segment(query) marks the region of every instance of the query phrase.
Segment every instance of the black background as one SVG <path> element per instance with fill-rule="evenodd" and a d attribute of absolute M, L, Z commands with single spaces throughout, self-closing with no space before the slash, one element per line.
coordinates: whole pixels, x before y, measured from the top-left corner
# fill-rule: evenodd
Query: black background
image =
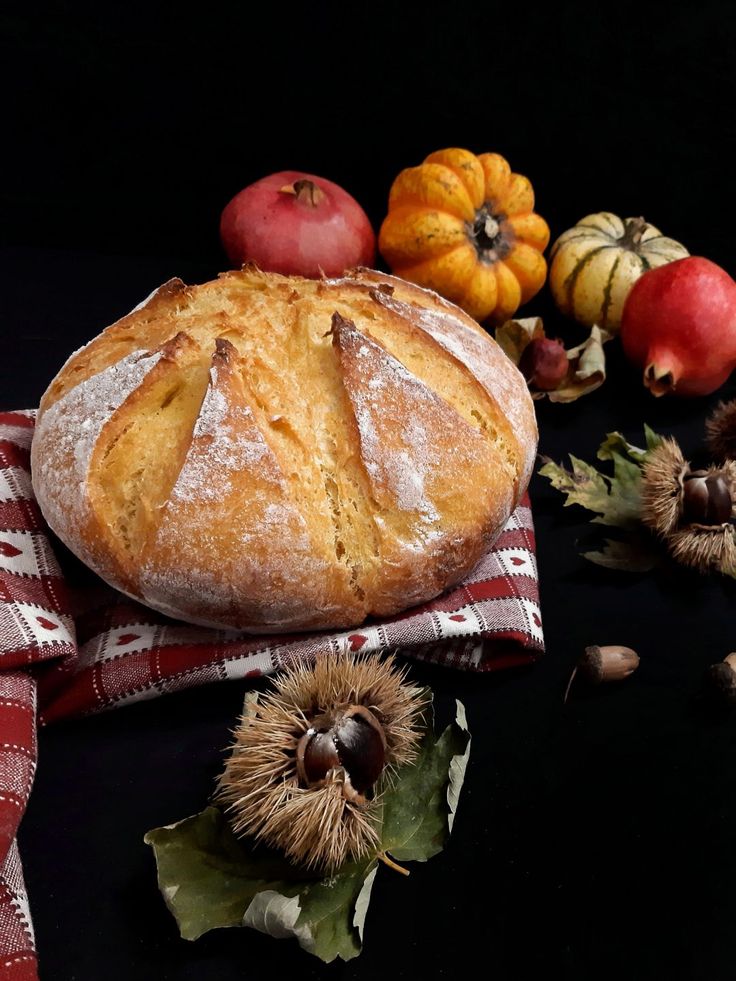
<path fill-rule="evenodd" d="M 736 22 L 729 2 L 693 5 L 592 5 L 424 4 L 201 5 L 193 14 L 176 5 L 63 3 L 3 8 L 5 103 L 2 199 L 2 409 L 34 405 L 67 354 L 173 274 L 201 282 L 227 267 L 216 235 L 221 208 L 240 187 L 277 169 L 303 169 L 331 178 L 355 194 L 379 227 L 392 177 L 433 150 L 452 145 L 501 152 L 535 183 L 537 206 L 556 235 L 592 210 L 643 215 L 689 247 L 735 272 L 733 175 Z M 455 696 L 465 701 L 475 743 L 451 846 L 404 881 L 385 872 L 376 880 L 361 959 L 325 968 L 292 945 L 242 930 L 218 931 L 193 944 L 181 941 L 156 889 L 153 862 L 142 833 L 200 809 L 209 794 L 244 688 L 235 684 L 178 695 L 41 732 L 39 773 L 20 837 L 44 980 L 242 978 L 259 975 L 322 978 L 458 977 L 481 972 L 502 981 L 553 973 L 568 980 L 733 979 L 736 961 L 736 766 L 736 716 L 714 712 L 701 698 L 702 671 L 736 647 L 733 583 L 671 570 L 648 576 L 613 574 L 584 563 L 575 545 L 590 529 L 537 477 L 532 486 L 548 655 L 532 669 L 479 678 L 421 666 L 412 673 L 435 687 L 441 717 L 448 719 Z M 607 386 L 570 407 L 539 403 L 540 451 L 561 460 L 568 451 L 590 460 L 604 433 L 617 428 L 636 442 L 644 420 L 696 452 L 708 409 L 736 391 L 734 382 L 706 400 L 653 400 L 614 349 Z M 619 688 L 577 693 L 564 709 L 561 696 L 573 662 L 588 643 L 628 643 L 642 655 L 640 672 Z M 576 341 L 582 333 L 555 315 L 545 289 L 525 312 L 545 314 L 548 331 Z"/>

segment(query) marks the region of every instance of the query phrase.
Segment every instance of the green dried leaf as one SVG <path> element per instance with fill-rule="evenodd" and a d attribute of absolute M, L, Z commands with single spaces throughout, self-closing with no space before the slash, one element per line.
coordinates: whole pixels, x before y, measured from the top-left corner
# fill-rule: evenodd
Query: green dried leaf
<path fill-rule="evenodd" d="M 564 507 L 575 503 L 595 513 L 590 522 L 623 529 L 627 534 L 623 540 L 606 539 L 603 549 L 583 552 L 584 557 L 597 564 L 611 568 L 633 571 L 648 571 L 659 562 L 659 552 L 654 541 L 644 531 L 640 520 L 642 467 L 650 451 L 661 443 L 662 438 L 645 425 L 647 451 L 629 443 L 619 432 L 609 433 L 597 451 L 598 459 L 612 463 L 613 475 L 603 474 L 593 466 L 570 455 L 571 466 L 570 470 L 547 459 L 538 472 L 550 480 L 553 487 L 565 495 Z"/>
<path fill-rule="evenodd" d="M 207 807 L 204 811 L 170 826 L 155 829 L 145 834 L 144 841 L 155 849 L 160 889 L 169 908 L 177 920 L 182 937 L 192 941 L 212 928 L 241 925 L 245 910 L 257 893 L 267 890 L 280 890 L 285 879 L 294 874 L 291 866 L 276 853 L 251 849 L 233 835 L 219 808 Z M 292 883 L 292 895 L 300 886 Z"/>
<path fill-rule="evenodd" d="M 560 490 L 566 495 L 565 506 L 578 504 L 595 513 L 596 517 L 590 520 L 595 523 L 625 528 L 638 525 L 640 509 L 640 472 L 638 466 L 636 475 L 625 466 L 626 461 L 616 455 L 613 478 L 600 473 L 591 465 L 570 454 L 571 471 L 548 460 L 538 473 L 547 477 L 555 488 Z"/>
<path fill-rule="evenodd" d="M 645 423 L 644 426 L 645 437 L 648 451 L 655 449 L 662 444 L 664 438 L 655 432 Z"/>
<path fill-rule="evenodd" d="M 640 524 L 642 472 L 639 466 L 617 453 L 612 453 L 611 458 L 614 470 L 614 476 L 611 482 L 610 499 L 611 503 L 604 517 L 593 519 L 599 523 L 612 524 L 622 527 L 634 526 Z"/>
<path fill-rule="evenodd" d="M 606 438 L 597 451 L 597 457 L 601 460 L 614 460 L 614 454 L 621 456 L 627 456 L 637 463 L 643 462 L 648 451 L 654 447 L 648 446 L 647 451 L 629 443 L 621 433 L 616 431 L 607 434 Z M 646 426 L 645 430 L 655 436 Z"/>
<path fill-rule="evenodd" d="M 643 538 L 631 536 L 628 540 L 619 540 L 605 539 L 605 544 L 603 548 L 582 553 L 583 557 L 596 564 L 613 570 L 636 572 L 648 572 L 660 565 L 662 558 L 661 550 L 656 549 L 654 543 Z"/>
<path fill-rule="evenodd" d="M 450 832 L 469 754 L 470 740 L 462 704 L 457 702 L 456 722 L 444 731 L 436 742 L 428 740 L 423 741 L 416 765 L 403 769 L 399 783 L 384 798 L 382 833 L 382 849 L 400 861 L 425 861 L 442 850 Z"/>
<path fill-rule="evenodd" d="M 470 754 L 470 748 L 471 740 L 464 705 L 456 698 L 456 725 L 462 734 L 468 735 L 464 753 L 455 755 L 451 759 L 449 769 L 449 781 L 447 793 L 447 800 L 449 809 L 448 818 L 448 833 L 452 831 L 460 794 L 464 781 Z"/>
<path fill-rule="evenodd" d="M 373 884 L 377 871 L 377 863 L 364 879 L 360 892 L 355 902 L 353 921 L 353 926 L 357 929 L 361 945 L 363 940 L 364 925 L 370 899 Z"/>
<path fill-rule="evenodd" d="M 610 505 L 610 479 L 599 473 L 595 468 L 571 455 L 572 471 L 547 459 L 539 471 L 540 475 L 547 477 L 554 488 L 560 490 L 565 496 L 564 507 L 576 504 L 599 514 L 604 514 Z"/>
<path fill-rule="evenodd" d="M 285 893 L 272 890 L 265 890 L 256 894 L 242 918 L 242 925 L 256 929 L 277 939 L 295 938 L 303 948 L 326 962 L 330 962 L 339 957 L 344 960 L 352 959 L 360 953 L 363 934 L 363 925 L 377 868 L 377 861 L 373 858 L 364 863 L 346 866 L 330 879 L 307 884 L 297 895 L 288 895 L 292 890 L 289 883 L 284 883 Z M 352 922 L 349 913 L 352 907 L 353 911 Z"/>
<path fill-rule="evenodd" d="M 415 766 L 402 768 L 384 795 L 380 850 L 359 863 L 347 863 L 330 878 L 320 879 L 291 865 L 280 855 L 235 837 L 220 809 L 213 806 L 172 826 L 150 830 L 144 840 L 154 848 L 160 889 L 185 939 L 194 940 L 212 928 L 245 925 L 279 938 L 294 937 L 303 948 L 328 963 L 338 957 L 346 961 L 360 954 L 367 909 L 380 855 L 391 851 L 396 859 L 425 861 L 442 849 L 450 833 L 468 758 L 470 741 L 463 706 L 458 701 L 456 721 L 436 739 L 431 728 L 431 711 L 426 712 L 426 727 Z M 246 701 L 246 712 L 253 707 Z"/>
<path fill-rule="evenodd" d="M 242 919 L 242 924 L 279 939 L 295 937 L 301 941 L 310 942 L 311 936 L 306 928 L 298 928 L 297 923 L 302 913 L 299 896 L 288 897 L 274 890 L 265 890 L 255 895 Z"/>
<path fill-rule="evenodd" d="M 363 862 L 347 864 L 331 878 L 318 881 L 306 886 L 299 894 L 301 911 L 292 934 L 304 949 L 326 962 L 330 962 L 339 957 L 344 960 L 349 960 L 361 953 L 362 927 L 376 870 L 375 856 Z M 362 906 L 358 910 L 359 899 Z"/>

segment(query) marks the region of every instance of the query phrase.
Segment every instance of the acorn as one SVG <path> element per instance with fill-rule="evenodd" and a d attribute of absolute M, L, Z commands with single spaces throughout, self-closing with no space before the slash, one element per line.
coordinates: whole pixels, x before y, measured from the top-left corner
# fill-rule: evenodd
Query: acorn
<path fill-rule="evenodd" d="M 331 874 L 347 860 L 359 860 L 379 845 L 378 824 L 381 794 L 396 768 L 411 763 L 416 756 L 424 710 L 428 700 L 426 690 L 408 685 L 404 671 L 397 668 L 392 657 L 362 656 L 346 653 L 317 656 L 314 665 L 289 665 L 273 683 L 273 689 L 246 710 L 235 731 L 235 743 L 218 783 L 217 799 L 223 805 L 235 835 L 250 836 L 284 852 L 287 858 L 309 870 Z"/>
<path fill-rule="evenodd" d="M 728 705 L 736 704 L 736 653 L 731 653 L 721 662 L 711 665 L 707 670 L 705 676 L 705 683 L 711 697 L 715 700 Z"/>
<path fill-rule="evenodd" d="M 572 672 L 562 701 L 566 703 L 573 681 L 578 673 L 589 683 L 595 685 L 605 682 L 623 680 L 628 677 L 638 668 L 640 661 L 638 654 L 632 649 L 624 646 L 613 645 L 603 646 L 594 645 L 587 647 Z"/>
<path fill-rule="evenodd" d="M 596 684 L 608 681 L 617 681 L 625 679 L 633 673 L 639 665 L 640 661 L 639 657 L 633 649 L 623 646 L 601 646 L 593 645 L 587 647 L 577 666 L 578 670 L 589 683 Z"/>

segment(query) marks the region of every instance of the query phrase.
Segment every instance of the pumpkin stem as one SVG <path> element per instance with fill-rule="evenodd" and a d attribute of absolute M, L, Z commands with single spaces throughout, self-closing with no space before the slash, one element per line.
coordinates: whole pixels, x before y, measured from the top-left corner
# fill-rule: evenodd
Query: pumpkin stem
<path fill-rule="evenodd" d="M 502 225 L 503 215 L 497 216 L 492 213 L 488 204 L 484 204 L 476 213 L 475 221 L 466 225 L 467 234 L 477 253 L 480 260 L 489 263 L 502 259 L 510 251 L 510 243 L 508 239 L 508 232 L 504 232 Z"/>
<path fill-rule="evenodd" d="M 500 228 L 498 221 L 490 214 L 485 217 L 483 228 L 484 234 L 491 240 L 495 239 L 499 232 Z"/>
<path fill-rule="evenodd" d="M 323 191 L 312 181 L 308 179 L 300 179 L 290 184 L 285 185 L 280 189 L 280 193 L 290 194 L 295 196 L 299 201 L 311 207 L 317 207 L 325 195 Z"/>
<path fill-rule="evenodd" d="M 638 217 L 626 220 L 624 233 L 618 243 L 620 247 L 634 251 L 639 247 L 643 235 L 649 226 L 643 217 Z"/>

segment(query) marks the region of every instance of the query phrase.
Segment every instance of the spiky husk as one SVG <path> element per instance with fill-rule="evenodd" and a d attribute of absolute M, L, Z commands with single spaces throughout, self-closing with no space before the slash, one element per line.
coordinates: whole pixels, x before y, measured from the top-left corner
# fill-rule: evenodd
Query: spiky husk
<path fill-rule="evenodd" d="M 723 476 L 727 483 L 733 504 L 732 515 L 736 514 L 736 460 L 726 459 L 720 465 L 709 468 L 707 472 L 712 473 L 717 472 Z"/>
<path fill-rule="evenodd" d="M 710 452 L 716 460 L 736 460 L 736 399 L 728 402 L 721 402 L 707 419 L 705 424 L 706 434 L 706 443 Z"/>
<path fill-rule="evenodd" d="M 688 466 L 676 441 L 670 438 L 665 438 L 660 445 L 650 452 L 643 467 L 643 476 L 641 494 L 641 517 L 643 522 L 661 536 L 666 536 L 675 530 L 682 512 L 683 477 L 688 470 Z"/>
<path fill-rule="evenodd" d="M 406 684 L 404 671 L 397 668 L 392 657 L 360 656 L 349 654 L 318 657 L 313 666 L 298 664 L 287 667 L 274 683 L 274 690 L 261 697 L 252 709 L 244 714 L 235 732 L 235 744 L 218 784 L 217 797 L 224 805 L 236 834 L 249 835 L 283 851 L 289 859 L 309 869 L 332 872 L 348 859 L 358 860 L 380 844 L 376 823 L 379 809 L 380 785 L 373 800 L 362 802 L 348 799 L 343 791 L 345 772 L 341 767 L 331 770 L 321 786 L 301 787 L 297 773 L 296 746 L 310 726 L 310 720 L 336 706 L 359 704 L 369 708 L 381 723 L 387 743 L 387 768 L 381 780 L 389 779 L 391 770 L 414 760 L 420 736 L 420 721 L 427 699 L 425 690 Z"/>
<path fill-rule="evenodd" d="M 734 527 L 729 524 L 710 526 L 693 524 L 682 528 L 667 536 L 667 546 L 674 559 L 678 562 L 703 572 L 715 570 L 732 574 L 736 567 L 736 545 L 734 541 Z"/>

